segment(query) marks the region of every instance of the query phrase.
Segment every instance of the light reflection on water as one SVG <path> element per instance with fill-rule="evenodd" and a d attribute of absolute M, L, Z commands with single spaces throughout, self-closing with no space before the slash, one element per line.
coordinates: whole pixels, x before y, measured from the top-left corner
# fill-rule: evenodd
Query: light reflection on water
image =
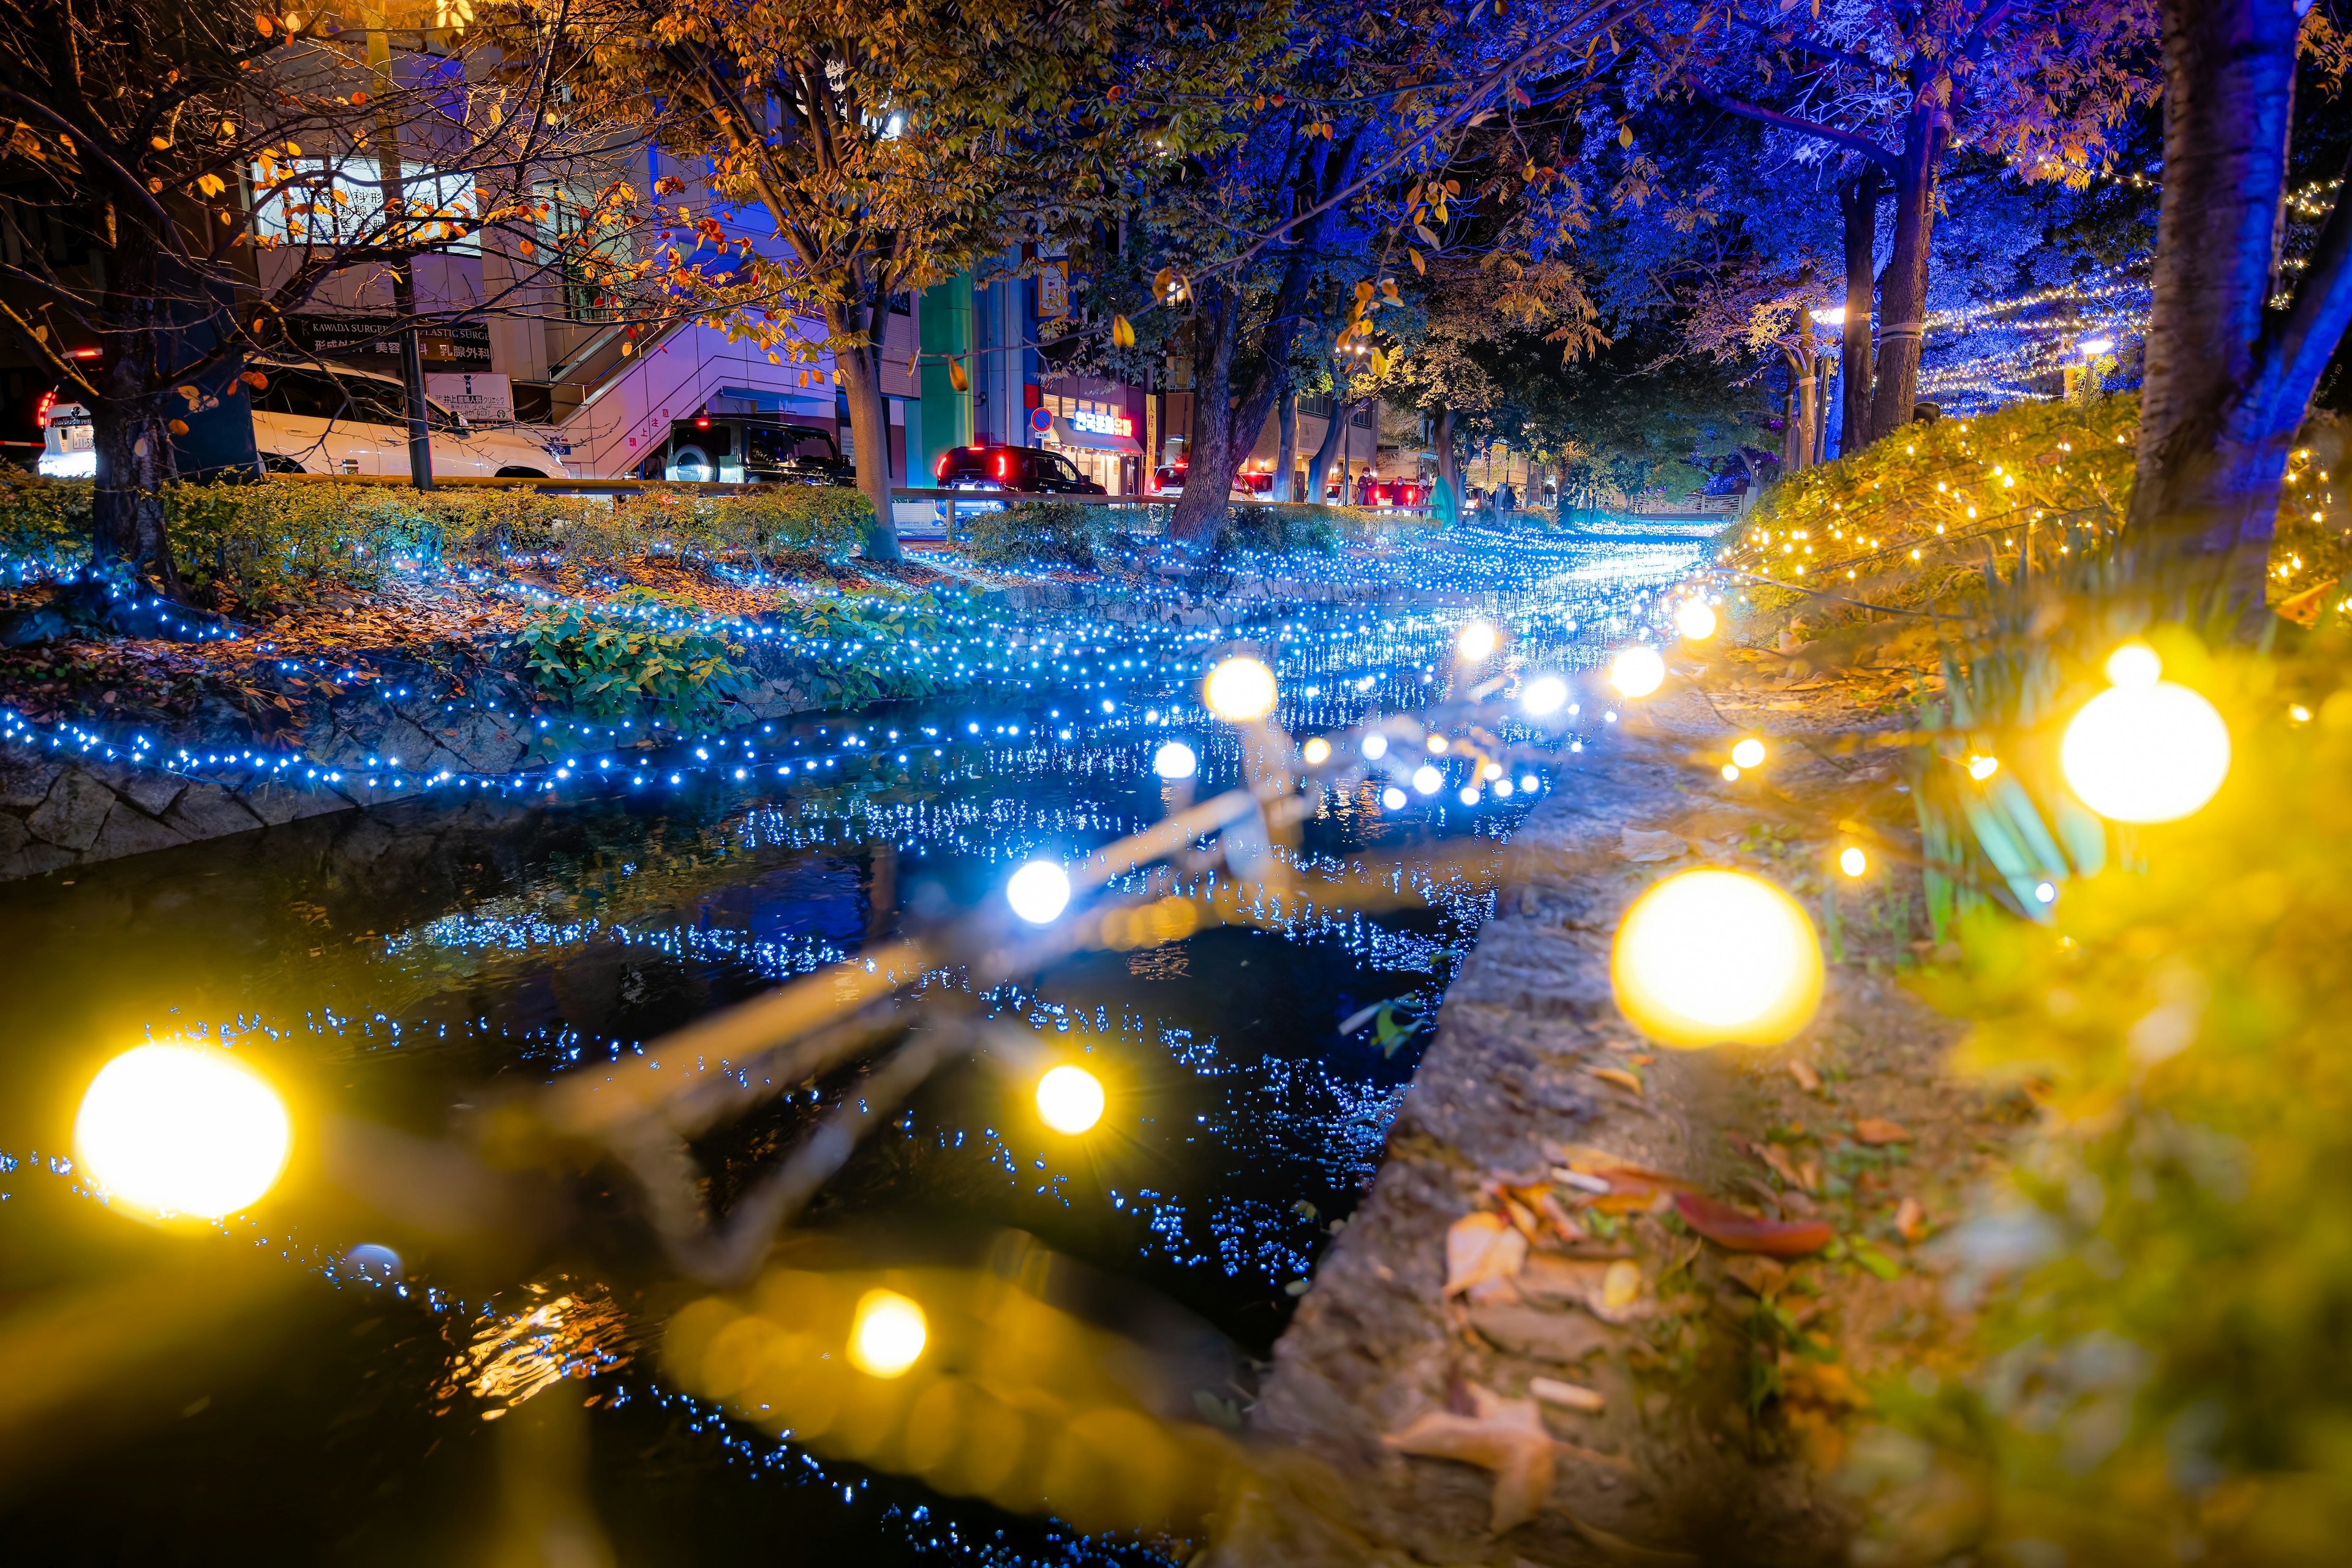
<path fill-rule="evenodd" d="M 87 1042 L 198 1031 L 254 1049 L 297 1077 L 308 1102 L 437 1134 L 450 1105 L 485 1080 L 593 1069 L 698 1014 L 854 953 L 906 911 L 945 911 L 990 897 L 1007 868 L 1036 855 L 1071 856 L 1148 824 L 1167 807 L 1149 758 L 1170 737 L 1200 752 L 1202 797 L 1238 776 L 1237 746 L 1196 707 L 1191 666 L 1152 667 L 1098 636 L 1089 674 L 1118 670 L 1109 712 L 1099 683 L 963 695 L 733 736 L 661 802 L 595 796 L 555 810 L 486 805 L 459 819 L 384 813 L 87 870 L 0 908 L 0 964 L 18 1004 L 20 1048 L 0 1066 L 0 1106 L 56 1104 L 91 1061 Z M 1263 924 L 1125 952 L 1087 954 L 977 1000 L 1099 1068 L 1113 1091 L 1100 1137 L 1053 1144 L 1016 1114 L 1003 1077 L 975 1066 L 937 1078 L 841 1173 L 809 1223 L 872 1235 L 1031 1231 L 1055 1249 L 1182 1304 L 1254 1355 L 1269 1348 L 1317 1252 L 1368 1181 L 1419 1052 L 1337 1037 L 1337 1022 L 1389 995 L 1434 999 L 1492 904 L 1478 859 L 1396 871 L 1397 911 L 1371 916 L 1316 897 L 1312 879 L 1259 910 Z M 464 1435 L 400 1447 L 409 1423 L 468 1427 L 567 1384 L 601 1406 L 595 1473 L 615 1500 L 646 1492 L 698 1512 L 710 1550 L 777 1523 L 891 1561 L 944 1552 L 992 1561 L 1133 1561 L 1151 1552 L 1076 1537 L 778 1445 L 664 1387 L 636 1355 L 647 1326 L 638 1288 L 562 1272 L 456 1291 L 425 1272 L 394 1289 L 340 1262 L 362 1236 L 277 1237 L 269 1247 L 344 1285 L 360 1326 L 404 1296 L 397 1350 L 371 1327 L 339 1350 L 289 1352 L 311 1381 L 277 1421 L 335 1427 L 363 1383 L 373 1415 L 344 1462 L 436 1499 L 425 1510 L 465 1515 Z M 1540 595 L 1375 616 L 1360 607 L 1268 626 L 1294 733 L 1341 728 L 1374 707 L 1407 711 L 1434 693 L 1454 628 L 1472 613 L 1501 617 L 1559 668 L 1587 670 L 1656 607 L 1636 591 L 1688 567 L 1692 545 L 1654 540 L 1554 556 L 1520 574 Z M 1450 790 L 1391 813 L 1370 785 L 1326 802 L 1292 863 L 1334 874 L 1358 851 L 1503 841 L 1529 801 L 1461 805 Z M 722 1194 L 839 1097 L 856 1093 L 854 1075 L 809 1088 L 710 1143 Z M 423 1539 L 371 1481 L 317 1484 L 389 1538 Z M 69 1517 L 71 1489 L 19 1518 L 35 1540 Z M 42 1123 L 0 1110 L 0 1150 L 37 1146 Z M 826 757 L 824 769 L 733 770 L 756 746 L 765 760 Z M 257 1427 L 230 1426 L 215 1442 L 262 1447 Z"/>

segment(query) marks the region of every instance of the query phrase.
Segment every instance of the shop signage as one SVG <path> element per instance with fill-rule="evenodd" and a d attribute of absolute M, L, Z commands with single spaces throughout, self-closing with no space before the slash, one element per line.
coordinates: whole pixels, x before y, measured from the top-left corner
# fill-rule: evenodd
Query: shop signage
<path fill-rule="evenodd" d="M 1098 436 L 1132 437 L 1134 429 L 1132 419 L 1123 414 L 1101 410 L 1080 409 L 1066 416 L 1070 425 L 1076 430 Z"/>
<path fill-rule="evenodd" d="M 294 313 L 281 318 L 294 344 L 311 356 L 397 373 L 400 353 L 399 319 L 393 315 L 337 315 Z M 421 361 L 427 370 L 446 372 L 491 371 L 493 362 L 487 322 L 456 321 L 427 324 L 417 331 Z"/>

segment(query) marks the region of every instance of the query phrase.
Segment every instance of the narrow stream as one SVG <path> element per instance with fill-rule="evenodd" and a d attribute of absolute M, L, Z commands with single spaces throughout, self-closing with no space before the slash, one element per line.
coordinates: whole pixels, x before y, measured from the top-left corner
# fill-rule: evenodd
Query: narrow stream
<path fill-rule="evenodd" d="M 1200 709 L 1193 687 L 1211 642 L 1064 625 L 1021 634 L 1037 666 L 1031 681 L 742 731 L 672 756 L 658 791 L 588 781 L 552 803 L 425 802 L 100 866 L 0 890 L 0 964 L 14 1027 L 0 1063 L 0 1310 L 116 1288 L 201 1247 L 259 1244 L 291 1281 L 203 1352 L 130 1358 L 64 1417 L 27 1481 L 0 1488 L 0 1526 L 27 1561 L 475 1561 L 505 1510 L 498 1418 L 569 1371 L 551 1396 L 590 1402 L 580 1463 L 608 1552 L 578 1562 L 695 1563 L 787 1547 L 788 1561 L 1161 1563 L 1150 1542 L 1106 1542 L 798 1451 L 666 1387 L 646 1348 L 659 1314 L 637 1287 L 572 1268 L 505 1279 L 353 1250 L 367 1235 L 310 1233 L 294 1219 L 231 1221 L 228 1238 L 164 1239 L 89 1201 L 66 1158 L 73 1102 L 99 1062 L 142 1038 L 198 1032 L 253 1051 L 302 1115 L 331 1110 L 433 1136 L 484 1086 L 534 1083 L 617 1059 L 688 1020 L 848 955 L 899 928 L 996 898 L 1011 868 L 1037 854 L 1070 858 L 1150 823 L 1178 801 L 1150 763 L 1171 738 L 1200 752 L 1202 797 L 1236 779 L 1236 746 Z M 1700 531 L 1624 531 L 1613 537 L 1479 555 L 1433 548 L 1431 577 L 1454 592 L 1378 613 L 1360 605 L 1240 630 L 1277 657 L 1283 724 L 1301 738 L 1428 700 L 1465 618 L 1506 625 L 1519 656 L 1571 675 L 1581 711 L 1550 731 L 1510 730 L 1558 751 L 1465 805 L 1457 786 L 1386 805 L 1379 781 L 1324 800 L 1296 854 L 1307 867 L 1398 858 L 1391 907 L 1368 913 L 1292 902 L 1278 918 L 1126 952 L 1088 952 L 979 1000 L 1095 1063 L 1112 1097 L 1099 1133 L 1051 1143 L 1012 1107 L 1019 1088 L 980 1063 L 938 1073 L 831 1184 L 803 1223 L 910 1253 L 970 1250 L 1016 1232 L 1095 1272 L 1130 1323 L 1213 1330 L 1246 1359 L 1268 1353 L 1321 1247 L 1364 1192 L 1422 1046 L 1339 1025 L 1385 998 L 1406 1018 L 1431 1010 L 1491 906 L 1494 853 L 1535 800 L 1574 783 L 1575 747 L 1606 742 L 1605 703 L 1591 668 L 1656 621 L 1660 588 L 1690 568 Z M 855 1073 L 830 1078 L 705 1149 L 725 1184 L 856 1086 Z M 159 1320 L 199 1310 L 163 1285 L 133 1299 Z M 1204 1398 L 1245 1402 L 1246 1375 Z"/>

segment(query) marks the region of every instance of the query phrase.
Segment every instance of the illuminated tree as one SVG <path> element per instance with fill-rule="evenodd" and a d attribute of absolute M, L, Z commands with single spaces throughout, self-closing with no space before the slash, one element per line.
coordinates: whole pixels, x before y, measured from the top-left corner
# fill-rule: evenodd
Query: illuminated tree
<path fill-rule="evenodd" d="M 2352 203 L 2339 197 L 2315 241 L 2288 309 L 2272 309 L 2284 286 L 2277 237 L 2284 226 L 2298 45 L 2310 50 L 2330 91 L 2345 68 L 2344 43 L 2315 8 L 2299 22 L 2294 0 L 2164 0 L 2165 166 L 2131 521 L 2177 552 L 2226 563 L 2242 581 L 2262 579 L 2290 446 L 2321 375 L 2352 320 Z"/>
<path fill-rule="evenodd" d="M 1828 0 L 1801 10 L 1763 0 L 1733 0 L 1733 4 L 1671 5 L 1645 15 L 1654 92 L 1682 94 L 1794 139 L 1807 157 L 1848 159 L 1847 235 L 1856 237 L 1874 225 L 1879 184 L 1889 187 L 1895 203 L 1892 257 L 1878 282 L 1878 330 L 1869 437 L 1884 437 L 1912 419 L 1927 306 L 1929 246 L 1939 175 L 1953 152 L 1972 147 L 2004 158 L 2024 178 L 2080 181 L 2109 160 L 2109 130 L 2156 90 L 2146 48 L 2154 29 L 2150 0 L 2086 0 L 2063 5 L 2020 0 Z M 1866 299 L 1870 246 L 1847 243 L 1848 363 L 1864 363 L 1869 341 L 1857 308 Z"/>
<path fill-rule="evenodd" d="M 546 260 L 533 261 L 541 182 L 587 179 L 589 226 L 605 235 L 626 227 L 632 192 L 599 174 L 602 136 L 552 112 L 565 84 L 523 36 L 494 80 L 472 35 L 436 26 L 456 7 L 347 31 L 322 16 L 284 23 L 246 8 L 156 4 L 154 0 L 6 1 L 0 8 L 0 160 L 11 197 L 0 209 L 19 260 L 0 264 L 0 328 L 91 413 L 98 467 L 94 510 L 97 553 L 143 573 L 175 599 L 181 589 L 164 531 L 163 496 L 194 420 L 247 418 L 247 353 L 284 344 L 284 321 L 339 280 L 361 288 L 401 274 L 415 256 L 492 239 L 515 257 L 513 288 L 466 309 L 468 316 L 532 308 Z M 396 68 L 389 57 L 393 37 L 407 50 L 432 44 L 432 69 Z M 584 265 L 618 273 L 620 263 L 592 258 Z"/>
<path fill-rule="evenodd" d="M 757 208 L 786 249 L 779 258 L 746 254 L 720 281 L 681 277 L 678 284 L 717 320 L 779 352 L 805 353 L 789 328 L 793 312 L 821 317 L 848 409 L 860 484 L 876 507 L 867 556 L 896 558 L 880 353 L 889 299 L 943 282 L 1023 236 L 1050 236 L 1084 221 L 1113 190 L 1122 163 L 1139 154 L 1122 99 L 1120 12 L 1116 6 L 1046 7 L 1017 0 L 920 0 L 883 7 L 838 0 L 588 0 L 567 13 L 593 68 L 576 99 L 589 116 L 642 127 L 688 160 L 719 210 Z M 606 30 L 625 19 L 627 37 L 606 43 Z"/>

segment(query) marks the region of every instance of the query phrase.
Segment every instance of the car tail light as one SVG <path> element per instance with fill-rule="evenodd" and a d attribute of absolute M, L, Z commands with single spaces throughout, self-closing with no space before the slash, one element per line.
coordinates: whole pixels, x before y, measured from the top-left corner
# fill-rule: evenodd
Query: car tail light
<path fill-rule="evenodd" d="M 1002 452 L 996 457 L 995 465 L 997 476 L 1000 480 L 1009 482 L 1012 479 L 1013 462 L 1009 452 Z"/>
<path fill-rule="evenodd" d="M 935 464 L 935 478 L 943 482 L 946 478 L 950 454 L 943 451 Z"/>
<path fill-rule="evenodd" d="M 698 430 L 708 430 L 710 426 L 710 419 L 706 411 L 698 411 L 694 420 L 695 427 Z"/>
<path fill-rule="evenodd" d="M 47 427 L 52 411 L 58 400 L 57 391 L 52 389 L 43 394 L 37 407 L 35 418 L 36 430 L 44 430 Z"/>

